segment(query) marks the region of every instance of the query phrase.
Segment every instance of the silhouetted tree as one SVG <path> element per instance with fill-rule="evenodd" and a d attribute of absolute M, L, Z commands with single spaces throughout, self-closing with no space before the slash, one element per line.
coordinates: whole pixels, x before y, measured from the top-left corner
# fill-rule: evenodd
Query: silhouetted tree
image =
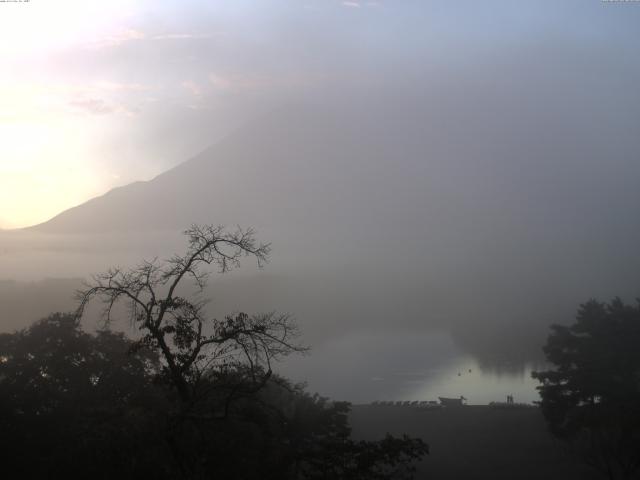
<path fill-rule="evenodd" d="M 142 333 L 131 350 L 143 349 L 153 352 L 162 360 L 159 378 L 177 394 L 176 407 L 167 418 L 165 440 L 174 462 L 166 466 L 177 465 L 176 477 L 187 478 L 267 479 L 315 479 L 406 478 L 399 475 L 411 475 L 413 462 L 425 454 L 428 448 L 421 440 L 388 437 L 379 442 L 352 442 L 347 422 L 348 403 L 329 404 L 272 374 L 272 362 L 286 355 L 306 350 L 296 342 L 297 328 L 288 315 L 272 313 L 251 316 L 244 313 L 228 316 L 221 320 L 207 317 L 204 302 L 195 297 L 185 298 L 179 294 L 185 280 L 192 279 L 199 292 L 206 286 L 211 264 L 222 274 L 238 266 L 242 257 L 254 257 L 260 266 L 267 260 L 270 245 L 258 244 L 251 229 L 228 232 L 223 227 L 193 226 L 185 232 L 190 243 L 187 252 L 163 262 L 156 259 L 129 270 L 113 269 L 95 277 L 79 294 L 78 318 L 82 315 L 88 302 L 95 297 L 103 299 L 105 325 L 110 324 L 114 306 L 123 300 L 128 306 L 129 321 Z"/>
<path fill-rule="evenodd" d="M 2 469 L 18 478 L 134 478 L 142 472 L 159 476 L 166 462 L 159 460 L 171 454 L 162 441 L 163 414 L 167 409 L 166 394 L 153 380 L 160 367 L 158 356 L 145 348 L 129 354 L 133 343 L 121 334 L 103 330 L 92 336 L 82 331 L 74 315 L 55 314 L 34 324 L 30 328 L 11 334 L 0 334 L 0 449 L 3 458 Z"/>
<path fill-rule="evenodd" d="M 187 299 L 179 295 L 179 288 L 185 280 L 192 279 L 199 292 L 205 288 L 210 273 L 207 266 L 216 265 L 221 274 L 239 266 L 241 257 L 250 256 L 256 259 L 259 267 L 267 261 L 270 245 L 257 243 L 252 229 L 229 232 L 222 227 L 202 226 L 195 225 L 185 232 L 190 245 L 185 255 L 177 255 L 164 262 L 154 260 L 129 270 L 112 269 L 95 277 L 78 295 L 80 306 L 77 313 L 81 316 L 87 303 L 94 297 L 100 297 L 105 303 L 104 317 L 107 324 L 111 321 L 113 307 L 121 300 L 129 306 L 130 322 L 143 334 L 137 345 L 156 351 L 162 357 L 165 375 L 176 389 L 185 409 L 192 409 L 199 396 L 199 388 L 205 375 L 242 379 L 235 387 L 228 390 L 231 397 L 259 390 L 272 374 L 272 361 L 288 354 L 306 350 L 293 342 L 297 336 L 297 328 L 288 315 L 271 313 L 252 316 L 242 313 L 219 320 L 208 318 L 204 310 L 205 302 L 196 298 Z M 234 372 L 242 369 L 247 375 L 227 377 L 227 372 Z"/>
<path fill-rule="evenodd" d="M 273 375 L 257 393 L 236 398 L 227 416 L 186 416 L 180 398 L 161 380 L 159 355 L 150 350 L 132 348 L 137 344 L 118 333 L 103 330 L 93 335 L 83 332 L 75 316 L 56 313 L 24 330 L 0 336 L 0 447 L 3 470 L 19 478 L 175 479 L 180 478 L 271 479 L 411 479 L 414 462 L 427 453 L 427 446 L 419 439 L 387 437 L 378 442 L 352 441 L 348 424 L 349 404 L 307 394 L 302 387 Z M 211 387 L 199 403 L 199 414 L 228 396 L 219 382 L 237 385 L 251 370 L 227 372 L 230 379 L 205 376 L 202 381 Z"/>
<path fill-rule="evenodd" d="M 611 478 L 637 478 L 639 474 L 640 452 L 640 302 L 636 305 L 625 305 L 618 297 L 607 304 L 593 300 L 581 305 L 578 311 L 576 323 L 570 326 L 554 325 L 544 350 L 548 361 L 555 366 L 553 370 L 534 372 L 532 376 L 542 383 L 538 388 L 542 399 L 541 407 L 553 434 L 567 442 L 585 461 Z"/>
<path fill-rule="evenodd" d="M 281 405 L 280 416 L 280 431 L 272 437 L 280 439 L 281 449 L 288 461 L 288 478 L 299 479 L 340 479 L 401 480 L 413 478 L 415 470 L 414 463 L 428 453 L 428 446 L 420 439 L 415 439 L 405 436 L 397 438 L 387 434 L 381 441 L 352 441 L 348 418 L 351 405 L 347 402 L 335 402 L 321 396 L 308 394 L 301 386 L 289 387 L 280 383 L 274 387 L 281 397 L 276 404 Z M 268 392 L 274 394 L 274 388 Z"/>
<path fill-rule="evenodd" d="M 194 431 L 192 425 L 181 437 L 180 445 L 185 449 L 191 463 L 200 462 L 201 470 L 214 478 L 236 478 L 246 480 L 360 479 L 401 480 L 413 478 L 415 462 L 428 453 L 428 446 L 421 440 L 404 436 L 399 438 L 388 435 L 380 441 L 355 441 L 351 439 L 348 414 L 351 406 L 346 402 L 332 402 L 325 398 L 307 393 L 301 385 L 292 385 L 286 380 L 274 375 L 256 395 L 242 398 L 235 402 L 233 412 L 223 421 L 204 423 L 210 427 Z M 195 440 L 203 446 L 196 451 L 189 447 Z"/>

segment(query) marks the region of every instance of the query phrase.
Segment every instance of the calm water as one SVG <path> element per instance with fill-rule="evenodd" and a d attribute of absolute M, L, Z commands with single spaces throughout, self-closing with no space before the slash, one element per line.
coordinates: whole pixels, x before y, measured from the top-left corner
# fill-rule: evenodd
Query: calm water
<path fill-rule="evenodd" d="M 355 332 L 315 346 L 309 355 L 304 357 L 294 357 L 281 366 L 280 372 L 295 380 L 308 382 L 309 390 L 336 399 L 346 400 L 356 403 L 366 403 L 376 400 L 436 400 L 438 396 L 453 397 L 465 396 L 470 404 L 486 404 L 492 401 L 506 401 L 506 395 L 513 395 L 516 402 L 531 402 L 539 399 L 536 389 L 537 382 L 530 377 L 533 366 L 502 365 L 498 368 L 482 368 L 477 360 L 459 349 L 448 334 L 442 332 L 428 333 L 396 332 L 392 333 Z"/>

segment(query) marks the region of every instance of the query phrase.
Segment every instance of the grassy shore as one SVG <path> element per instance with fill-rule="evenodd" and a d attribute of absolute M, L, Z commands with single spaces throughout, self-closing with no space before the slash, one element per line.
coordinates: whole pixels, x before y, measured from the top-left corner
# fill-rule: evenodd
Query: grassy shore
<path fill-rule="evenodd" d="M 378 439 L 388 432 L 396 435 L 405 434 L 422 438 L 430 445 L 430 454 L 418 467 L 417 479 L 494 479 L 525 480 L 529 479 L 588 480 L 600 478 L 589 468 L 581 464 L 564 451 L 561 444 L 554 440 L 548 432 L 540 411 L 536 408 L 491 408 L 487 406 L 469 406 L 431 410 L 423 410 L 406 406 L 384 406 L 358 405 L 353 407 L 351 421 L 354 437 L 364 439 Z"/>

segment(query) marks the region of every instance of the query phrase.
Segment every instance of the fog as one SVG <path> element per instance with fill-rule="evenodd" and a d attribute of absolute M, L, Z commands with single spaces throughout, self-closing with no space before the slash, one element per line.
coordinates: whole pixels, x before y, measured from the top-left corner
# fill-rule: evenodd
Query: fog
<path fill-rule="evenodd" d="M 578 304 L 590 298 L 635 297 L 638 281 L 638 261 L 634 255 L 640 231 L 634 208 L 640 200 L 636 185 L 640 166 L 632 156 L 637 147 L 629 101 L 591 100 L 592 90 L 575 90 L 573 79 L 555 83 L 556 91 L 525 84 L 526 74 L 508 85 L 459 80 L 415 92 L 392 95 L 382 86 L 376 94 L 355 92 L 292 102 L 253 121 L 185 163 L 151 180 L 117 189 L 38 226 L 4 234 L 2 264 L 7 277 L 33 281 L 43 278 L 86 278 L 109 267 L 135 265 L 142 259 L 165 258 L 185 248 L 179 232 L 194 222 L 254 226 L 260 239 L 273 243 L 271 261 L 261 273 L 250 263 L 239 272 L 213 279 L 210 291 L 212 313 L 220 316 L 233 311 L 287 311 L 297 318 L 315 360 L 326 369 L 295 361 L 299 378 L 322 377 L 346 364 L 355 364 L 343 346 L 338 356 L 331 345 L 349 339 L 377 338 L 377 354 L 399 374 L 409 367 L 427 368 L 441 361 L 426 342 L 417 359 L 398 356 L 398 339 L 447 333 L 456 347 L 487 367 L 538 361 L 550 323 L 570 323 Z M 353 399 L 362 392 L 352 379 L 331 393 Z M 377 377 L 381 372 L 367 370 L 361 376 Z M 61 308 L 55 303 L 39 312 Z M 34 292 L 36 304 L 43 299 Z"/>
<path fill-rule="evenodd" d="M 631 479 L 640 473 L 640 127 L 640 1 L 614 0 L 163 0 L 0 0 L 0 446 L 3 478 L 57 478 L 302 480 L 320 478 L 437 479 Z"/>
<path fill-rule="evenodd" d="M 89 122 L 104 133 L 91 149 L 91 162 L 118 174 L 104 186 L 116 188 L 34 227 L 0 233 L 0 288 L 7 304 L 1 330 L 17 329 L 53 310 L 73 309 L 75 284 L 109 267 L 136 265 L 141 259 L 166 258 L 185 249 L 180 232 L 193 223 L 255 226 L 259 239 L 273 243 L 271 262 L 260 272 L 251 264 L 210 283 L 211 313 L 220 316 L 232 311 L 284 311 L 296 316 L 316 364 L 304 359 L 286 372 L 330 389 L 320 380 L 339 365 L 358 365 L 348 353 L 350 342 L 366 364 L 375 351 L 386 375 L 443 364 L 442 359 L 467 355 L 484 368 L 516 368 L 539 360 L 550 323 L 571 323 L 578 304 L 590 298 L 634 297 L 638 294 L 640 221 L 638 108 L 637 9 L 583 2 L 539 2 L 516 6 L 508 2 L 325 2 L 211 5 L 194 2 L 190 9 L 168 3 L 152 14 L 143 1 L 127 24 L 137 32 L 91 46 L 59 48 L 35 67 L 61 79 L 89 83 L 99 79 L 139 86 L 91 93 L 103 103 L 79 102 Z M 347 398 L 366 398 L 345 386 L 329 392 Z M 441 353 L 429 338 L 444 338 L 449 350 Z M 116 103 L 132 113 L 119 118 Z M 29 77 L 31 70 L 24 66 L 15 75 Z M 369 368 L 361 377 L 379 376 Z M 405 348 L 416 356 L 398 355 Z"/>

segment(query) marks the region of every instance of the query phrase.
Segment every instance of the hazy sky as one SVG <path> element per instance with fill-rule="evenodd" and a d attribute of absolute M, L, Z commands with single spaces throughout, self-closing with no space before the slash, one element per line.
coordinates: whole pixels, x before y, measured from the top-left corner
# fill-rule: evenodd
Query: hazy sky
<path fill-rule="evenodd" d="M 451 1 L 231 0 L 227 1 L 33 0 L 27 3 L 0 3 L 0 228 L 32 225 L 118 185 L 152 177 L 193 155 L 248 120 L 293 98 L 330 91 L 373 88 L 382 84 L 388 89 L 420 88 L 434 81 L 478 76 L 479 81 L 506 80 L 499 66 L 504 58 L 517 58 L 522 65 L 528 65 L 528 53 L 546 51 L 548 60 L 531 59 L 532 83 L 537 69 L 551 70 L 568 62 L 590 66 L 584 71 L 603 78 L 606 90 L 593 92 L 594 96 L 622 101 L 628 94 L 637 96 L 640 2 L 479 0 Z"/>

